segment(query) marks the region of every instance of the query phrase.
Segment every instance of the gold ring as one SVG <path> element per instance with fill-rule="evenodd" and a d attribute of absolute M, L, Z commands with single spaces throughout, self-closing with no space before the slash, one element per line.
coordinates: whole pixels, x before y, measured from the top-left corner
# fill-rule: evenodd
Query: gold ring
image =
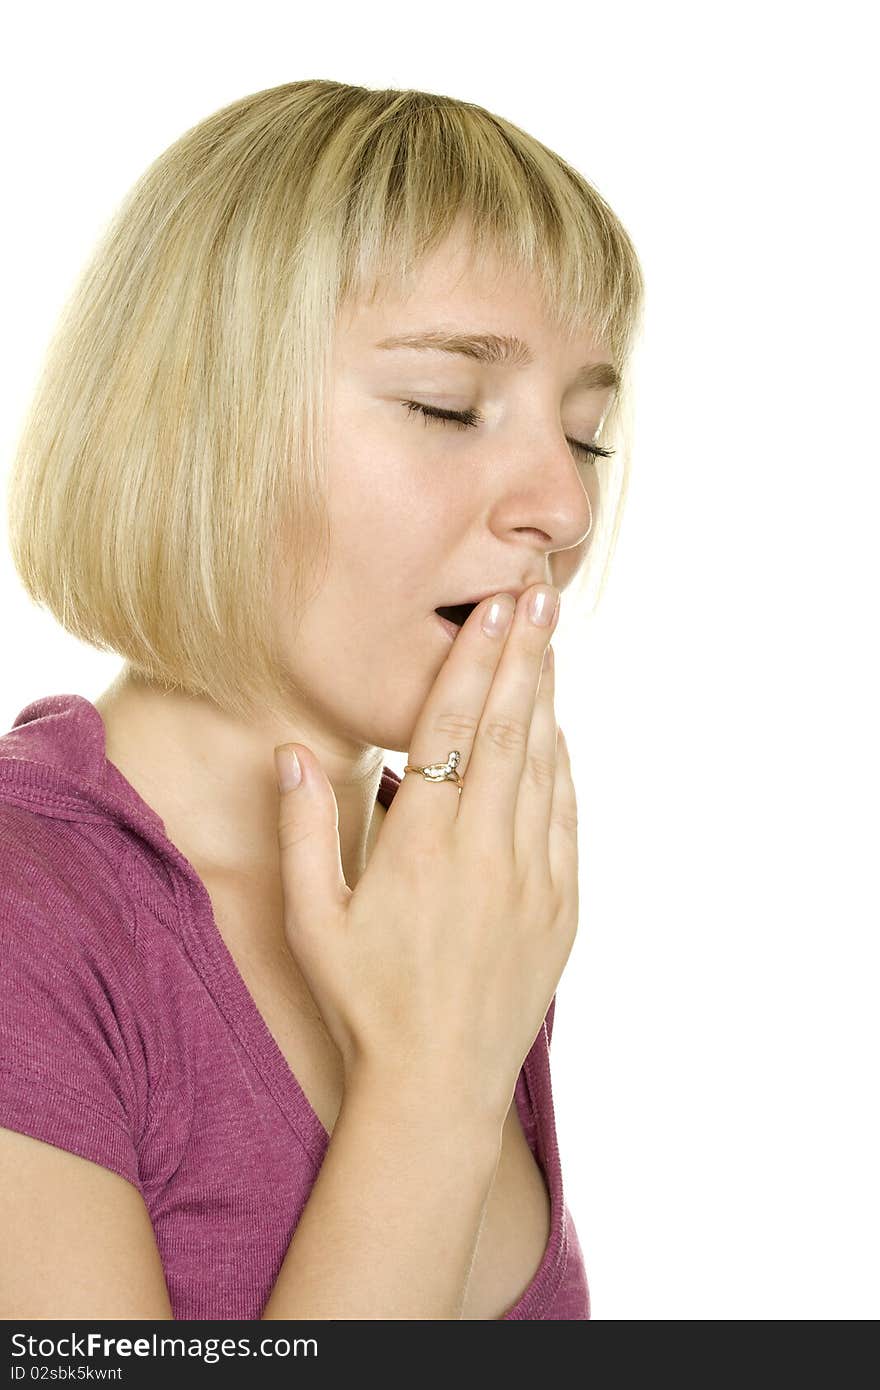
<path fill-rule="evenodd" d="M 409 772 L 416 772 L 421 774 L 425 780 L 432 782 L 451 781 L 458 786 L 460 792 L 463 787 L 463 780 L 456 770 L 461 757 L 460 751 L 452 750 L 448 753 L 446 763 L 437 763 L 421 766 L 407 764 L 402 771 L 404 775 Z"/>

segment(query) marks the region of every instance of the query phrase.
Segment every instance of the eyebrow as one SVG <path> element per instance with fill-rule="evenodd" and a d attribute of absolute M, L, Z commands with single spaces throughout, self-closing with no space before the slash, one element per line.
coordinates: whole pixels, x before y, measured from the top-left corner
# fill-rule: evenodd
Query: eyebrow
<path fill-rule="evenodd" d="M 530 347 L 518 337 L 491 333 L 450 333 L 437 329 L 431 329 L 422 332 L 389 336 L 376 343 L 377 348 L 393 350 L 406 349 L 439 351 L 465 356 L 486 365 L 508 364 L 518 366 L 531 365 L 535 359 Z M 611 362 L 586 363 L 576 372 L 575 383 L 583 389 L 618 389 L 621 384 L 621 377 Z"/>

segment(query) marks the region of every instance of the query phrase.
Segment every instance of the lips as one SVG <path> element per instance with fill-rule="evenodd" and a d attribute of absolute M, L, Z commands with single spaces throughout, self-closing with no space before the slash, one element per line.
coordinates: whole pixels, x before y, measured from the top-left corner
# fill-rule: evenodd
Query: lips
<path fill-rule="evenodd" d="M 502 583 L 494 587 L 487 589 L 468 600 L 453 604 L 437 607 L 434 611 L 440 616 L 453 623 L 458 627 L 462 626 L 474 608 L 485 599 L 501 593 L 507 592 L 517 599 L 531 581 L 523 583 L 517 581 L 509 584 Z"/>
<path fill-rule="evenodd" d="M 458 628 L 462 626 L 474 608 L 485 599 L 501 593 L 510 593 L 516 601 L 521 594 L 534 583 L 551 583 L 545 576 L 537 575 L 506 584 L 502 583 L 487 589 L 470 600 L 455 604 L 440 606 L 434 610 L 437 615 Z"/>

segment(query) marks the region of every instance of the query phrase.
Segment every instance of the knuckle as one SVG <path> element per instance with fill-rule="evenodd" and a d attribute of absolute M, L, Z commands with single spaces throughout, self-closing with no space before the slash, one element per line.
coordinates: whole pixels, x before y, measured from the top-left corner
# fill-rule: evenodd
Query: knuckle
<path fill-rule="evenodd" d="M 416 823 L 411 823 L 403 868 L 412 872 L 416 879 L 423 880 L 426 875 L 441 859 L 445 859 L 448 852 L 442 836 L 437 834 L 435 828 L 421 830 Z"/>
<path fill-rule="evenodd" d="M 413 821 L 406 843 L 406 851 L 396 872 L 421 897 L 429 887 L 433 890 L 439 885 L 448 885 L 453 842 L 449 827 L 438 827 L 427 824 L 416 825 Z"/>
<path fill-rule="evenodd" d="M 530 846 L 520 866 L 521 874 L 521 902 L 528 921 L 536 923 L 552 919 L 555 914 L 555 890 L 549 866 L 540 856 L 536 856 Z"/>
<path fill-rule="evenodd" d="M 528 726 L 522 721 L 507 717 L 494 717 L 487 722 L 483 731 L 484 737 L 494 748 L 507 755 L 520 753 L 524 749 L 528 736 Z"/>
<path fill-rule="evenodd" d="M 277 832 L 278 844 L 281 852 L 286 854 L 309 841 L 314 835 L 314 830 L 308 823 L 301 820 L 283 820 L 279 821 Z"/>
<path fill-rule="evenodd" d="M 578 824 L 578 817 L 576 809 L 565 807 L 554 808 L 551 818 L 553 824 L 566 834 L 575 839 L 577 838 Z"/>
<path fill-rule="evenodd" d="M 525 772 L 528 779 L 536 789 L 543 790 L 554 785 L 556 777 L 556 766 L 555 761 L 532 754 L 527 754 Z"/>
<path fill-rule="evenodd" d="M 474 737 L 479 722 L 477 717 L 459 713 L 446 712 L 438 715 L 434 722 L 435 733 L 446 735 L 454 740 L 459 739 L 469 740 Z"/>

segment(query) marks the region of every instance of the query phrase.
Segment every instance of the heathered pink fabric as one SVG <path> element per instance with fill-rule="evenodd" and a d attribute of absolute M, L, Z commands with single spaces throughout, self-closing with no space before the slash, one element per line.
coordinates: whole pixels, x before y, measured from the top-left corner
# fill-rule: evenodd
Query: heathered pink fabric
<path fill-rule="evenodd" d="M 71 1151 L 120 1174 L 138 1189 L 151 1215 L 175 1319 L 260 1319 L 330 1140 L 270 1033 L 216 927 L 207 890 L 189 863 L 166 836 L 163 823 L 105 755 L 105 729 L 98 709 L 80 695 L 64 694 L 37 699 L 23 709 L 0 742 L 0 1125 Z M 588 1320 L 591 1304 L 581 1248 L 564 1197 L 552 1099 L 549 1053 L 555 998 L 516 1083 L 515 1100 L 528 1142 L 546 1179 L 551 1199 L 551 1234 L 539 1269 L 505 1319 Z M 378 799 L 388 807 L 401 779 L 386 766 Z"/>

